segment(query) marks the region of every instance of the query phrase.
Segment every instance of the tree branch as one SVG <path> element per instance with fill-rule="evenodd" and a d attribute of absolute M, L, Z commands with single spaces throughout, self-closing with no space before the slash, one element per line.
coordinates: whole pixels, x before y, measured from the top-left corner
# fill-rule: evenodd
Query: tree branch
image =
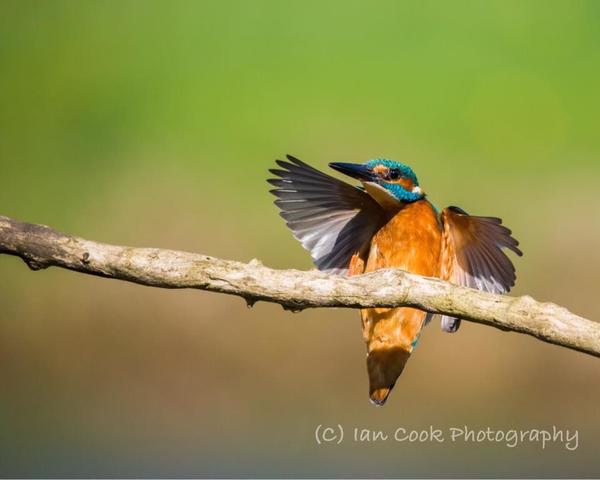
<path fill-rule="evenodd" d="M 411 306 L 430 312 L 449 315 L 510 331 L 528 334 L 540 340 L 600 357 L 600 324 L 580 317 L 555 304 L 538 302 L 528 296 L 516 297 L 497 295 L 457 286 L 437 279 L 423 277 L 398 270 L 388 269 L 353 277 L 332 276 L 318 271 L 276 270 L 266 267 L 256 259 L 247 264 L 215 258 L 199 254 L 152 248 L 135 248 L 98 243 L 58 232 L 46 226 L 19 222 L 0 215 L 0 253 L 21 257 L 33 271 L 55 266 L 83 273 L 133 282 L 143 285 L 165 288 L 193 288 L 243 297 L 250 305 L 259 300 L 277 303 L 290 310 L 320 307 L 388 307 Z"/>

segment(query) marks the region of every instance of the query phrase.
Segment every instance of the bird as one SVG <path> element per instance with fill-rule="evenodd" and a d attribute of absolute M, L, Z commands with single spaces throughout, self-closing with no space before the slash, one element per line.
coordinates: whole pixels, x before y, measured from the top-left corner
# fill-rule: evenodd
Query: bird
<path fill-rule="evenodd" d="M 269 191 L 276 197 L 275 203 L 294 236 L 310 253 L 317 268 L 330 274 L 353 276 L 385 268 L 396 268 L 428 277 L 436 277 L 458 285 L 494 293 L 506 293 L 514 286 L 516 278 L 514 265 L 507 255 L 507 249 L 522 257 L 519 243 L 502 223 L 501 218 L 470 215 L 460 207 L 450 206 L 440 211 L 429 200 L 412 168 L 402 163 L 384 158 L 377 158 L 361 163 L 332 162 L 328 166 L 361 184 L 353 185 L 316 169 L 295 157 L 287 155 L 285 160 L 275 160 L 278 167 L 269 170 L 275 177 L 267 180 L 274 188 Z M 365 308 L 360 311 L 363 338 L 367 348 L 367 371 L 369 379 L 369 398 L 377 407 L 384 404 L 417 344 L 423 327 L 434 316 L 430 313 L 407 307 L 390 308 Z M 458 330 L 462 319 L 441 315 L 441 329 L 452 334 Z"/>

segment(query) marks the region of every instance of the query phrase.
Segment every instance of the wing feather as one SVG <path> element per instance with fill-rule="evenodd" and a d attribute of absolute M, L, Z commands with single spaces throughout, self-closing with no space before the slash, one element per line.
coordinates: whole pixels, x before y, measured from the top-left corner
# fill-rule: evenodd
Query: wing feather
<path fill-rule="evenodd" d="M 286 161 L 280 160 L 275 161 L 280 168 L 270 170 L 277 178 L 267 179 L 268 183 L 276 188 L 269 191 L 278 198 L 273 202 L 279 207 L 280 213 L 295 236 L 310 253 L 318 269 L 338 274 L 346 274 L 352 255 L 357 252 L 363 253 L 368 246 L 374 234 L 385 222 L 385 212 L 365 191 L 317 170 L 298 159 L 288 155 Z"/>
<path fill-rule="evenodd" d="M 442 278 L 456 284 L 494 293 L 507 293 L 515 283 L 516 277 L 515 268 L 503 249 L 509 249 L 521 257 L 522 253 L 518 247 L 519 243 L 512 235 L 511 231 L 501 224 L 501 218 L 472 216 L 457 207 L 449 207 L 442 211 L 441 218 L 444 229 L 443 236 L 442 265 Z M 442 329 L 449 332 L 455 332 L 460 327 L 460 319 L 442 316 Z"/>

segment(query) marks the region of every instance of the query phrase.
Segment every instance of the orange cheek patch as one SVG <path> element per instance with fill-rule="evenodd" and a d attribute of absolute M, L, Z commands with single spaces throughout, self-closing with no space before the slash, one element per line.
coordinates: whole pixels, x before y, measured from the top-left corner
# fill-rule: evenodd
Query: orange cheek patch
<path fill-rule="evenodd" d="M 388 167 L 387 167 L 383 165 L 378 165 L 373 168 L 373 172 L 379 175 L 385 176 L 388 172 Z"/>
<path fill-rule="evenodd" d="M 414 187 L 414 183 L 412 180 L 405 178 L 400 178 L 400 179 L 393 181 L 389 182 L 392 183 L 398 184 L 400 185 L 406 190 L 410 192 Z"/>

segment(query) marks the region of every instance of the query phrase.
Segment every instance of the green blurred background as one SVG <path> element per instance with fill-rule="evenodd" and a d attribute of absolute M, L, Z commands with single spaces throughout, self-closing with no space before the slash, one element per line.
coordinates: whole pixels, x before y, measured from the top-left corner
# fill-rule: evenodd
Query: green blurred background
<path fill-rule="evenodd" d="M 361 161 L 383 155 L 412 165 L 433 202 L 441 206 L 456 204 L 475 214 L 501 216 L 521 241 L 525 256 L 516 261 L 519 277 L 515 292 L 558 303 L 584 316 L 598 320 L 600 134 L 600 1 L 357 2 L 353 1 L 0 2 L 0 213 L 105 242 L 188 250 L 243 261 L 256 257 L 271 267 L 311 269 L 310 260 L 279 217 L 265 180 L 275 159 L 289 152 L 322 169 L 331 161 Z M 293 314 L 266 303 L 249 310 L 241 299 L 194 291 L 164 291 L 52 269 L 34 274 L 17 258 L 1 257 L 0 262 L 0 473 L 4 475 L 236 476 L 599 476 L 600 374 L 598 359 L 469 322 L 455 335 L 441 334 L 438 322 L 428 327 L 415 354 L 384 409 L 370 406 L 358 314 L 349 310 L 316 310 Z M 510 448 L 495 444 L 368 444 L 316 445 L 315 426 L 339 424 L 347 428 L 423 428 L 467 425 L 471 428 L 568 428 L 580 431 L 580 447 L 572 453 L 557 445 Z"/>

